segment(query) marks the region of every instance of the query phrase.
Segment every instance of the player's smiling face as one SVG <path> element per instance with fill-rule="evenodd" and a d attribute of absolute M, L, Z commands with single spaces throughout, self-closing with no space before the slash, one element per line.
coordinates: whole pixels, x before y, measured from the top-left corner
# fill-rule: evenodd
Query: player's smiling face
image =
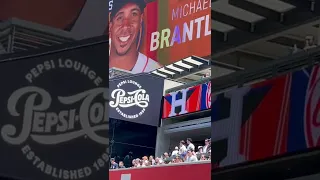
<path fill-rule="evenodd" d="M 133 50 L 136 51 L 137 44 L 136 43 L 137 37 L 139 33 L 141 26 L 142 16 L 142 12 L 137 4 L 129 3 L 123 7 L 114 15 L 111 26 L 111 42 L 113 47 L 116 51 L 118 55 L 125 55 L 129 50 Z"/>

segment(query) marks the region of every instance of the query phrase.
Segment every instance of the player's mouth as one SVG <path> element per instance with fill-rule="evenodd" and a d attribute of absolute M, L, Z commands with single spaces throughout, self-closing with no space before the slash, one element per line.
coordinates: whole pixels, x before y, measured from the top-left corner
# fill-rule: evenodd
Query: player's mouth
<path fill-rule="evenodd" d="M 131 35 L 127 35 L 129 36 L 125 36 L 119 37 L 120 42 L 126 42 L 130 39 Z"/>

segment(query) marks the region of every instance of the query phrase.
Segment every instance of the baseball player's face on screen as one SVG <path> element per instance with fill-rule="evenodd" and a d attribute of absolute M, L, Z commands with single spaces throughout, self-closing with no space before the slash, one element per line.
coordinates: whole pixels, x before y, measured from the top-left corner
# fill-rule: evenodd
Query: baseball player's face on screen
<path fill-rule="evenodd" d="M 110 26 L 111 30 L 111 43 L 112 47 L 116 52 L 119 56 L 124 55 L 129 52 L 128 51 L 132 50 L 133 51 L 137 51 L 136 47 L 137 47 L 136 41 L 141 27 L 142 15 L 142 13 L 139 7 L 135 4 L 129 3 L 122 8 L 117 12 L 113 18 Z"/>

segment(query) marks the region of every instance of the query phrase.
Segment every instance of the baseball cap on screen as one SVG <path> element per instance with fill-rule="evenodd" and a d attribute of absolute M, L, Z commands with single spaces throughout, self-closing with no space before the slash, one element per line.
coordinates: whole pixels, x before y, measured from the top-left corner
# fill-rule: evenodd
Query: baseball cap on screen
<path fill-rule="evenodd" d="M 145 0 L 116 0 L 113 2 L 113 6 L 111 12 L 110 18 L 112 19 L 114 16 L 121 8 L 130 3 L 137 4 L 140 8 L 142 12 L 146 6 L 146 4 Z"/>

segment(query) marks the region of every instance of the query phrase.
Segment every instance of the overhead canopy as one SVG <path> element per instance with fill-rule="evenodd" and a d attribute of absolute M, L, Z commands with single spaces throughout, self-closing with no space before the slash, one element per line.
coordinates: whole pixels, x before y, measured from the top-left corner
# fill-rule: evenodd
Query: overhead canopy
<path fill-rule="evenodd" d="M 289 29 L 307 22 L 318 17 L 320 14 L 320 2 L 312 0 L 274 0 L 270 1 L 262 0 L 214 0 L 212 3 L 212 16 L 212 55 L 246 43 L 269 35 L 275 33 Z"/>
<path fill-rule="evenodd" d="M 243 70 L 243 68 L 239 67 L 224 63 L 212 60 L 211 61 L 211 77 L 212 79 L 226 75 L 234 72 Z"/>
<path fill-rule="evenodd" d="M 210 67 L 210 61 L 196 56 L 190 56 L 174 63 L 155 70 L 151 72 L 152 74 L 165 78 L 172 79 L 176 79 L 195 73 L 205 69 L 209 69 Z"/>
<path fill-rule="evenodd" d="M 51 27 L 30 22 L 14 18 L 5 21 L 0 23 L 0 45 L 3 47 L 0 47 L 0 54 L 5 53 L 9 53 L 28 50 L 33 49 L 37 49 L 41 47 L 48 47 L 54 45 L 60 44 L 73 41 L 73 39 L 70 34 L 70 33 L 62 30 L 56 29 Z"/>
<path fill-rule="evenodd" d="M 245 71 L 237 72 L 221 77 L 215 79 L 212 83 L 212 89 L 213 95 L 223 90 L 237 86 L 241 86 L 255 82 L 261 80 L 268 79 L 299 69 L 299 70 L 304 67 L 316 64 L 319 64 L 320 60 L 320 47 L 316 47 L 318 48 L 311 49 L 307 51 L 303 51 L 288 57 L 279 60 L 274 62 L 265 63 L 260 65 L 255 68 Z"/>

